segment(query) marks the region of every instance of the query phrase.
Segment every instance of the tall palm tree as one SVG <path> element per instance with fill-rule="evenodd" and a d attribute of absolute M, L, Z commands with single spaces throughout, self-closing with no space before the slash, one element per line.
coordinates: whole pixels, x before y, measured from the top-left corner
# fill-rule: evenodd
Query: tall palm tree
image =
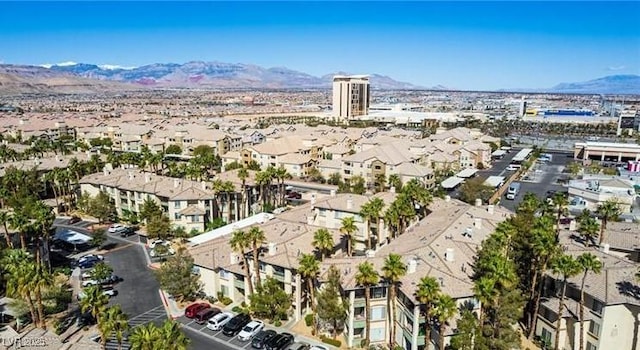
<path fill-rule="evenodd" d="M 376 228 L 376 233 L 379 234 L 379 223 L 381 212 L 384 206 L 384 203 L 382 199 L 378 197 L 372 197 L 369 201 L 362 205 L 360 211 L 360 215 L 366 220 L 367 224 L 367 236 L 366 241 L 367 249 L 371 249 L 371 230 L 372 226 Z"/>
<path fill-rule="evenodd" d="M 266 238 L 264 232 L 257 226 L 252 226 L 249 230 L 247 234 L 252 248 L 254 268 L 255 273 L 256 285 L 260 285 L 261 283 L 260 273 L 259 266 L 259 254 L 262 244 L 266 242 Z"/>
<path fill-rule="evenodd" d="M 559 274 L 562 278 L 562 291 L 560 297 L 556 327 L 555 340 L 555 350 L 560 349 L 559 338 L 560 340 L 560 328 L 562 319 L 562 315 L 564 307 L 564 302 L 566 291 L 567 282 L 568 278 L 572 277 L 578 274 L 581 270 L 579 263 L 570 255 L 562 255 L 553 262 L 552 267 L 554 273 Z"/>
<path fill-rule="evenodd" d="M 36 324 L 40 322 L 33 298 L 33 292 L 31 282 L 35 265 L 29 255 L 22 249 L 12 249 L 2 259 L 2 265 L 7 274 L 5 275 L 6 283 L 7 295 L 11 297 L 20 297 L 26 302 L 29 309 L 32 321 Z"/>
<path fill-rule="evenodd" d="M 302 278 L 306 281 L 307 285 L 307 290 L 309 297 L 309 303 L 312 310 L 315 311 L 314 295 L 315 289 L 315 281 L 319 273 L 320 269 L 319 263 L 315 256 L 311 254 L 302 254 L 299 259 L 299 263 L 298 272 Z"/>
<path fill-rule="evenodd" d="M 229 243 L 230 243 L 232 250 L 241 256 L 243 260 L 244 268 L 248 285 L 249 291 L 249 295 L 252 295 L 254 290 L 253 285 L 252 278 L 245 250 L 250 247 L 251 243 L 248 236 L 245 232 L 240 230 L 235 230 Z"/>
<path fill-rule="evenodd" d="M 352 257 L 352 244 L 354 239 L 353 234 L 358 231 L 358 229 L 355 223 L 355 219 L 352 215 L 348 217 L 344 217 L 341 221 L 342 225 L 339 230 L 344 236 L 346 244 L 347 255 Z"/>
<path fill-rule="evenodd" d="M 482 329 L 484 323 L 484 319 L 486 312 L 486 310 L 495 305 L 497 299 L 499 295 L 499 291 L 496 287 L 495 279 L 487 276 L 482 276 L 481 278 L 477 279 L 474 283 L 473 291 L 481 305 L 479 317 L 479 325 Z"/>
<path fill-rule="evenodd" d="M 577 262 L 583 272 L 580 291 L 581 291 L 580 298 L 580 344 L 579 349 L 582 350 L 584 349 L 584 289 L 587 275 L 590 271 L 596 274 L 600 273 L 602 268 L 602 264 L 600 260 L 594 255 L 590 253 L 584 253 L 577 257 Z"/>
<path fill-rule="evenodd" d="M 402 193 L 408 196 L 414 208 L 419 207 L 419 211 L 420 217 L 426 216 L 427 212 L 427 207 L 433 200 L 431 193 L 416 179 L 412 179 L 402 188 Z"/>
<path fill-rule="evenodd" d="M 457 305 L 455 301 L 449 295 L 443 294 L 439 294 L 436 298 L 434 302 L 433 314 L 435 318 L 438 322 L 439 328 L 439 350 L 445 350 L 444 338 L 445 338 L 444 334 L 446 327 L 447 322 L 456 314 L 457 310 Z"/>
<path fill-rule="evenodd" d="M 328 230 L 324 228 L 320 228 L 315 232 L 312 244 L 318 251 L 320 254 L 320 260 L 323 261 L 326 254 L 332 251 L 335 245 L 331 234 Z"/>
<path fill-rule="evenodd" d="M 621 213 L 618 203 L 612 200 L 608 200 L 598 206 L 597 210 L 597 214 L 601 219 L 602 221 L 600 233 L 599 244 L 602 245 L 604 241 L 604 236 L 607 224 L 611 220 L 617 220 L 617 219 Z"/>
<path fill-rule="evenodd" d="M 100 317 L 104 311 L 109 301 L 109 297 L 103 293 L 99 286 L 90 286 L 83 289 L 84 297 L 79 300 L 81 311 L 84 313 L 88 312 L 95 318 L 97 322 L 100 322 Z"/>
<path fill-rule="evenodd" d="M 395 191 L 398 192 L 402 189 L 402 182 L 400 176 L 397 174 L 390 174 L 388 178 L 388 182 L 389 186 L 394 187 Z"/>
<path fill-rule="evenodd" d="M 31 222 L 24 212 L 14 212 L 11 216 L 9 224 L 11 228 L 17 230 L 20 238 L 21 249 L 26 250 L 27 245 L 26 242 L 26 235 L 31 225 Z"/>
<path fill-rule="evenodd" d="M 32 270 L 30 274 L 31 277 L 29 285 L 33 290 L 35 295 L 38 315 L 38 320 L 39 318 L 41 328 L 46 329 L 46 324 L 44 308 L 43 301 L 43 289 L 53 285 L 53 277 L 45 267 L 39 263 L 34 264 L 30 264 L 31 270 Z"/>
<path fill-rule="evenodd" d="M 384 213 L 384 220 L 385 224 L 391 235 L 391 238 L 396 238 L 399 232 L 400 220 L 401 220 L 397 206 L 392 203 L 387 209 Z"/>
<path fill-rule="evenodd" d="M 129 338 L 132 350 L 155 350 L 161 348 L 157 346 L 162 340 L 162 335 L 160 331 L 157 326 L 153 323 L 149 323 L 134 328 Z"/>
<path fill-rule="evenodd" d="M 101 338 L 103 342 L 103 348 L 105 347 L 107 339 L 114 335 L 118 344 L 118 349 L 122 349 L 122 344 L 125 332 L 126 332 L 130 329 L 127 318 L 127 315 L 123 313 L 120 305 L 115 305 L 106 309 L 106 310 L 100 320 L 98 327 L 101 333 Z"/>
<path fill-rule="evenodd" d="M 0 223 L 4 229 L 4 234 L 7 246 L 9 249 L 13 249 L 13 244 L 10 232 L 9 233 L 8 225 L 10 222 L 11 218 L 10 214 L 6 211 L 2 210 L 0 210 Z"/>
<path fill-rule="evenodd" d="M 428 348 L 428 345 L 431 339 L 431 326 L 430 317 L 432 313 L 431 309 L 437 297 L 440 293 L 440 286 L 437 280 L 434 277 L 426 276 L 420 279 L 415 295 L 416 299 L 424 306 L 425 326 L 425 347 Z"/>
<path fill-rule="evenodd" d="M 380 278 L 373 265 L 370 262 L 366 261 L 361 263 L 357 267 L 357 272 L 355 276 L 355 280 L 357 285 L 364 288 L 365 296 L 365 320 L 366 324 L 365 335 L 365 342 L 364 346 L 368 348 L 370 341 L 370 334 L 371 312 L 370 300 L 371 298 L 370 288 L 378 284 L 380 279 Z"/>
<path fill-rule="evenodd" d="M 396 334 L 396 324 L 395 320 L 396 312 L 396 298 L 398 285 L 402 277 L 406 275 L 407 271 L 407 266 L 402 260 L 402 256 L 392 253 L 386 257 L 382 269 L 383 275 L 389 287 L 388 300 L 389 319 L 391 323 L 390 332 L 390 349 L 392 349 L 395 342 Z"/>
<path fill-rule="evenodd" d="M 237 173 L 237 177 L 241 180 L 242 184 L 241 185 L 241 201 L 240 216 L 243 220 L 246 216 L 247 203 L 246 192 L 246 180 L 249 176 L 248 170 L 243 167 L 239 169 Z"/>
<path fill-rule="evenodd" d="M 590 216 L 586 216 L 578 220 L 578 231 L 582 237 L 585 247 L 588 247 L 590 244 L 595 242 L 595 239 L 598 235 L 600 231 L 600 225 L 595 218 Z"/>
<path fill-rule="evenodd" d="M 568 214 L 568 206 L 569 204 L 568 197 L 561 192 L 557 192 L 553 195 L 552 200 L 556 215 L 556 240 L 559 240 L 560 223 L 562 216 L 563 216 Z"/>
<path fill-rule="evenodd" d="M 291 174 L 282 166 L 279 167 L 274 170 L 273 175 L 276 180 L 277 179 L 278 183 L 280 196 L 279 197 L 279 201 L 280 205 L 284 205 L 285 201 L 284 181 L 292 178 Z"/>

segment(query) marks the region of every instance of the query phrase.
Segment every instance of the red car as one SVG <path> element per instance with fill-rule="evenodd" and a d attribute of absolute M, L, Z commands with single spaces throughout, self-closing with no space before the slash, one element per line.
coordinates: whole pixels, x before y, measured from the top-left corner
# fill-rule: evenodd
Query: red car
<path fill-rule="evenodd" d="M 210 307 L 210 305 L 206 303 L 196 303 L 189 305 L 185 310 L 185 316 L 188 318 L 193 318 L 202 310 Z"/>

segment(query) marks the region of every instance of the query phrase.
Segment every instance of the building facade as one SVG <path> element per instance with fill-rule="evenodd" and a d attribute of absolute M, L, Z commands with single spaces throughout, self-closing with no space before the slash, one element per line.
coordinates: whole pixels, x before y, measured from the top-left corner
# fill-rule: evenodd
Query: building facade
<path fill-rule="evenodd" d="M 368 76 L 360 75 L 356 76 L 334 76 L 333 81 L 333 117 L 339 121 L 348 121 L 357 117 L 369 114 L 368 113 L 370 102 L 370 88 Z"/>

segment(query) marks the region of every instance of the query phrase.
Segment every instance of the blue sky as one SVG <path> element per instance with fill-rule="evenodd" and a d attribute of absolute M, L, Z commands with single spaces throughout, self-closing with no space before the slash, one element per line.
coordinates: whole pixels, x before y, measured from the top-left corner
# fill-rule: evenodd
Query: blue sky
<path fill-rule="evenodd" d="M 459 89 L 535 88 L 552 86 L 560 82 L 582 81 L 613 74 L 640 74 L 640 2 L 370 2 L 158 2 L 78 2 L 1 2 L 0 39 L 0 61 L 7 63 L 38 64 L 70 61 L 127 66 L 137 66 L 158 62 L 216 61 L 255 64 L 267 67 L 282 66 L 319 76 L 338 71 L 363 74 L 377 73 L 424 86 L 442 85 Z"/>

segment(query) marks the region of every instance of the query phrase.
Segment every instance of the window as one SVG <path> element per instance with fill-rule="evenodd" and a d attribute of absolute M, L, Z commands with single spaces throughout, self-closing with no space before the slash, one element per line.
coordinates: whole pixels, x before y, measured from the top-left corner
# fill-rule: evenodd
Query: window
<path fill-rule="evenodd" d="M 600 324 L 592 320 L 589 325 L 589 333 L 590 333 L 596 337 L 599 337 L 600 325 Z"/>
<path fill-rule="evenodd" d="M 377 328 L 372 328 L 370 332 L 371 341 L 374 342 L 381 341 L 385 339 L 385 328 L 383 327 L 379 327 Z"/>
<path fill-rule="evenodd" d="M 180 220 L 180 216 L 181 217 L 179 213 L 175 213 L 174 216 L 174 220 Z"/>
<path fill-rule="evenodd" d="M 225 296 L 228 296 L 229 294 L 229 290 L 227 286 L 223 285 L 222 284 L 220 288 L 221 293 Z"/>
<path fill-rule="evenodd" d="M 386 307 L 384 306 L 381 306 L 377 307 L 372 307 L 371 310 L 372 316 L 371 314 L 371 319 L 372 321 L 376 321 L 385 319 L 385 315 Z"/>
<path fill-rule="evenodd" d="M 594 299 L 593 301 L 593 305 L 592 309 L 595 313 L 600 314 L 602 314 L 603 304 L 603 303 L 599 301 Z"/>
<path fill-rule="evenodd" d="M 227 271 L 221 269 L 220 272 L 220 277 L 224 279 L 228 279 L 230 275 L 231 274 Z"/>
<path fill-rule="evenodd" d="M 552 333 L 548 330 L 545 328 L 542 329 L 541 339 L 547 341 L 545 342 L 550 342 L 552 338 Z"/>
<path fill-rule="evenodd" d="M 175 201 L 174 204 L 174 208 L 176 209 L 180 209 L 181 205 L 180 201 Z"/>
<path fill-rule="evenodd" d="M 326 209 L 320 209 L 318 215 L 321 217 L 326 217 Z"/>
<path fill-rule="evenodd" d="M 597 346 L 593 344 L 592 343 L 587 341 L 586 348 L 586 350 L 597 350 Z"/>

